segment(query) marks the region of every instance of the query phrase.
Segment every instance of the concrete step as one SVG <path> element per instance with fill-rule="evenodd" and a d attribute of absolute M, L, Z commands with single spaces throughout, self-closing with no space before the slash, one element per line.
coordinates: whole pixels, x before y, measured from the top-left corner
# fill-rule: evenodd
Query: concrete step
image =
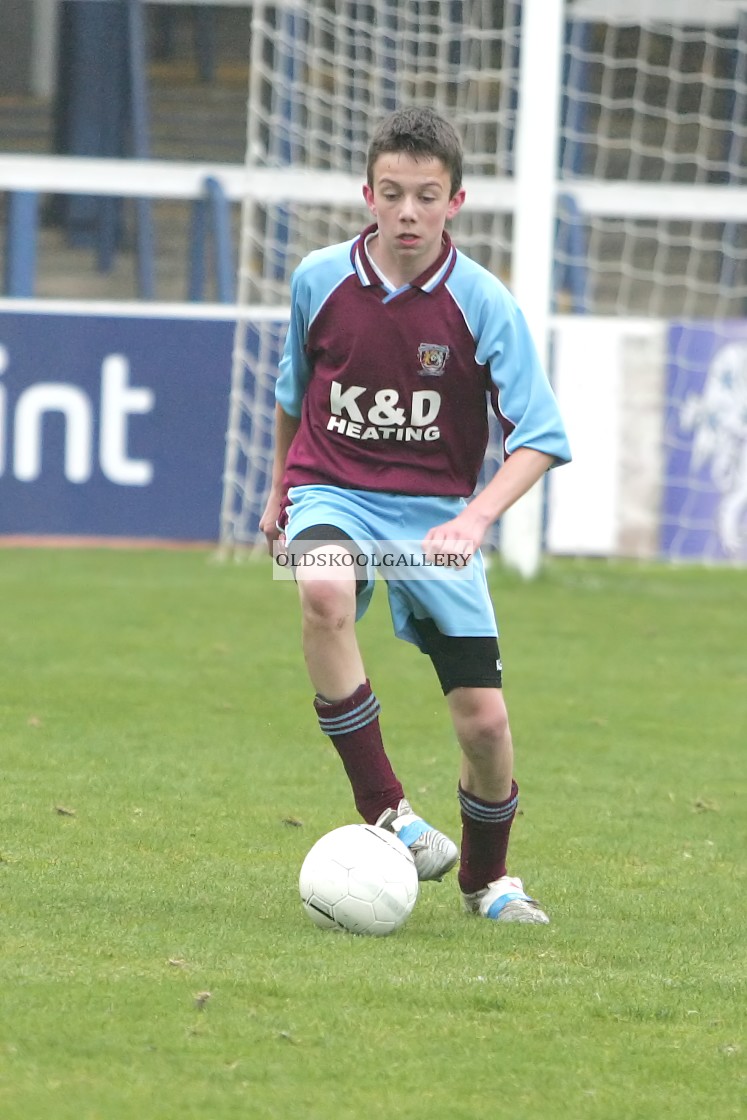
<path fill-rule="evenodd" d="M 178 61 L 153 64 L 150 73 L 150 146 L 152 158 L 243 163 L 246 139 L 247 67 L 233 63 L 219 66 L 214 83 L 201 83 L 193 65 Z M 65 230 L 44 220 L 38 244 L 37 295 L 41 298 L 115 300 L 137 298 L 136 261 L 133 250 L 136 228 L 135 208 L 131 202 L 123 203 L 123 212 L 124 240 L 110 271 L 103 273 L 97 269 L 95 249 L 71 247 Z M 192 208 L 187 202 L 152 202 L 152 216 L 156 254 L 156 299 L 181 301 L 187 298 Z M 48 154 L 53 149 L 54 105 L 45 99 L 0 96 L 0 151 Z M 237 251 L 240 217 L 238 206 L 232 208 L 234 246 Z M 0 194 L 0 232 L 4 221 L 4 200 Z M 215 298 L 210 279 L 206 287 L 206 299 Z M 4 247 L 0 236 L 0 271 L 3 266 Z"/>

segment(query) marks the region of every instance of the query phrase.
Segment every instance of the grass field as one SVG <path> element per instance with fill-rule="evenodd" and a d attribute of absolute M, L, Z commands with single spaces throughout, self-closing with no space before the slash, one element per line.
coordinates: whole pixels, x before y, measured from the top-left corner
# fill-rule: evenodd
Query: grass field
<path fill-rule="evenodd" d="M 747 907 L 746 902 L 747 572 L 556 562 L 533 584 L 493 571 L 523 803 L 513 836 L 511 865 L 552 915 L 548 927 L 499 927 L 461 914 L 455 880 L 425 885 L 409 923 L 392 938 L 370 939 L 320 932 L 304 916 L 297 896 L 297 873 L 306 850 L 321 833 L 355 818 L 340 765 L 315 723 L 299 650 L 296 592 L 259 564 L 216 566 L 202 552 L 0 551 L 2 611 L 2 736 L 0 1116 L 3 1120 L 233 1120 L 361 1118 L 563 1120 L 720 1120 L 747 1115 Z M 457 836 L 456 752 L 428 661 L 391 637 L 382 589 L 360 631 L 393 760 L 418 809 Z"/>

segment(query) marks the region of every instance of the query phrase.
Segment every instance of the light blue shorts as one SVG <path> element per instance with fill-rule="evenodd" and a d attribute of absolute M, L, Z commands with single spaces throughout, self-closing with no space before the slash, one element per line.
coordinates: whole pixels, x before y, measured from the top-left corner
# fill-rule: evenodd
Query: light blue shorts
<path fill-rule="evenodd" d="M 285 536 L 288 544 L 300 533 L 319 525 L 333 525 L 361 546 L 370 541 L 422 541 L 430 529 L 452 519 L 465 508 L 466 502 L 459 498 L 414 497 L 370 491 L 347 490 L 321 485 L 291 487 Z M 390 574 L 385 581 L 394 631 L 397 636 L 423 648 L 411 618 L 432 620 L 444 635 L 459 637 L 498 637 L 495 615 L 487 584 L 482 556 L 478 551 L 469 564 L 471 578 L 451 578 L 448 572 L 432 572 L 433 579 L 393 579 Z M 366 586 L 358 592 L 356 618 L 360 619 L 368 608 L 375 586 L 375 570 L 370 565 L 366 571 Z"/>

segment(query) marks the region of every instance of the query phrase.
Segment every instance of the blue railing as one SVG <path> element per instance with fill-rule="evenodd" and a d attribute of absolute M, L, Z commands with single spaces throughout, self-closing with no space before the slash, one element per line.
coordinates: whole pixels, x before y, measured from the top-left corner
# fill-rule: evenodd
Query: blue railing
<path fill-rule="evenodd" d="M 151 156 L 147 51 L 143 0 L 77 0 L 63 5 L 61 28 L 63 57 L 60 78 L 63 87 L 56 131 L 58 149 L 78 148 L 79 155 L 124 157 L 146 160 Z M 231 302 L 234 290 L 234 262 L 229 203 L 218 179 L 208 175 L 204 182 L 204 198 L 195 200 L 189 248 L 189 299 L 203 299 L 206 274 L 206 232 L 209 223 L 212 235 L 216 295 L 219 302 Z M 35 295 L 40 208 L 37 190 L 9 191 L 6 218 L 4 290 L 9 297 L 29 298 Z M 111 270 L 121 238 L 121 199 L 113 191 L 101 196 L 69 196 L 62 218 L 70 236 L 94 246 L 99 271 Z M 155 299 L 156 244 L 151 197 L 134 197 L 135 217 L 136 286 L 139 299 Z M 201 75 L 207 80 L 213 73 L 212 13 L 201 12 L 198 24 L 198 54 Z"/>

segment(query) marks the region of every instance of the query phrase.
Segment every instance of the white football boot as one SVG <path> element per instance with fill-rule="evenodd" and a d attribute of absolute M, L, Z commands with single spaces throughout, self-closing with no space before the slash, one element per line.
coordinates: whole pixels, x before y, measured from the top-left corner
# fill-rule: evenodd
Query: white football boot
<path fill-rule="evenodd" d="M 454 842 L 414 813 L 407 799 L 402 799 L 397 808 L 390 808 L 383 812 L 375 824 L 394 833 L 412 853 L 419 880 L 439 880 L 456 864 L 458 857 L 458 849 Z"/>
<path fill-rule="evenodd" d="M 532 923 L 537 924 L 549 924 L 550 919 L 537 902 L 526 894 L 521 880 L 515 877 L 505 876 L 491 883 L 482 890 L 470 894 L 462 893 L 464 907 L 467 912 L 500 922 Z"/>

